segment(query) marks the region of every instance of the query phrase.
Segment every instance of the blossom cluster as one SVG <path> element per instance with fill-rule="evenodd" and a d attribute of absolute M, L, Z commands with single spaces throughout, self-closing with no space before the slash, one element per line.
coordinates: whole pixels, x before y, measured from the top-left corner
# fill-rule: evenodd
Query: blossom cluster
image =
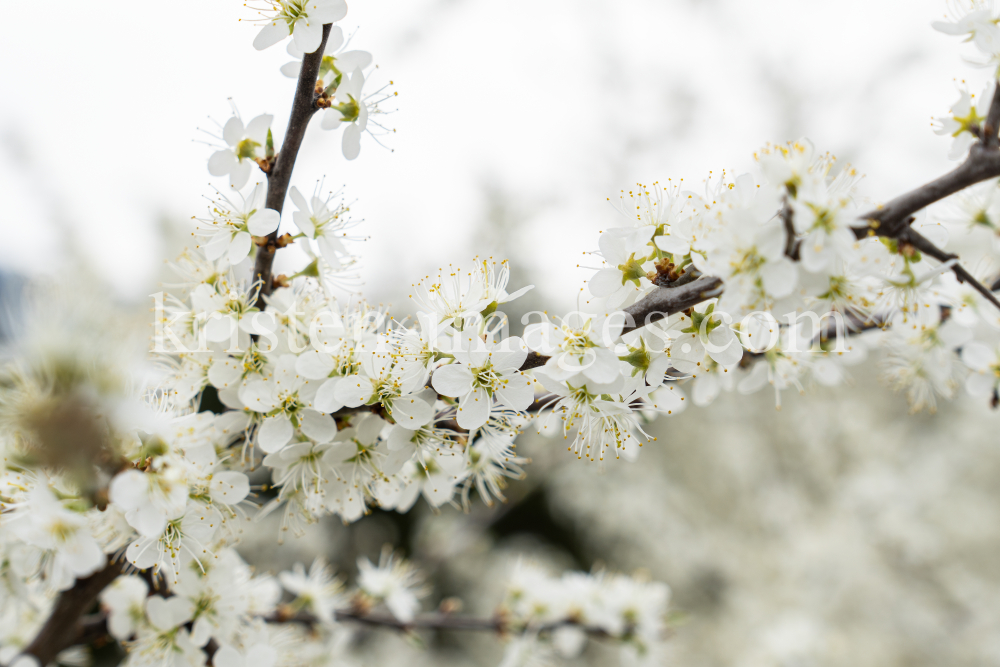
<path fill-rule="evenodd" d="M 513 442 L 534 399 L 534 379 L 519 370 L 528 352 L 517 336 L 495 341 L 481 339 L 482 313 L 490 304 L 506 301 L 507 266 L 483 262 L 465 274 L 434 277 L 435 285 L 415 288 L 441 319 L 425 327 L 395 321 L 362 301 L 342 303 L 328 294 L 319 278 L 303 275 L 260 299 L 262 308 L 252 305 L 257 289 L 229 274 L 214 274 L 210 260 L 201 257 L 200 282 L 187 284 L 182 294 L 171 295 L 160 340 L 168 369 L 162 388 L 169 406 L 208 421 L 232 420 L 241 439 L 240 456 L 271 469 L 274 498 L 263 508 L 265 513 L 283 507 L 283 526 L 299 533 L 302 525 L 332 513 L 351 523 L 373 506 L 406 512 L 422 495 L 433 507 L 468 499 L 472 487 L 488 502 L 500 497 L 505 478 L 521 476 L 524 459 L 515 455 Z M 228 411 L 218 416 L 196 411 L 206 386 L 212 388 Z M 450 296 L 461 296 L 463 304 L 450 303 Z M 324 253 L 314 261 L 326 264 Z"/>
<path fill-rule="evenodd" d="M 941 263 L 926 256 L 909 243 L 867 232 L 856 170 L 849 166 L 838 169 L 834 156 L 818 154 L 807 139 L 784 145 L 768 145 L 755 155 L 759 171 L 733 178 L 724 173 L 705 180 L 704 191 L 687 190 L 683 183 L 643 185 L 621 195 L 619 209 L 629 223 L 604 230 L 597 253 L 605 264 L 589 279 L 590 309 L 613 317 L 614 309 L 631 306 L 660 287 L 677 287 L 705 275 L 721 278 L 721 295 L 625 335 L 613 349 L 624 370 L 645 375 L 646 386 L 671 388 L 678 399 L 687 385 L 695 405 L 708 405 L 723 391 L 749 393 L 770 385 L 779 406 L 783 389 L 843 383 L 849 376 L 849 368 L 878 354 L 886 382 L 906 393 L 914 410 L 935 408 L 938 398 L 950 398 L 967 375 L 975 395 L 991 395 L 997 359 L 977 344 L 973 355 L 962 346 L 976 334 L 996 338 L 998 311 L 968 283 L 959 282 L 950 271 L 955 261 Z M 964 227 L 996 234 L 998 182 L 993 179 L 958 196 L 957 204 L 922 213 L 909 227 L 941 248 Z M 991 279 L 988 260 L 981 265 L 982 280 Z"/>
<path fill-rule="evenodd" d="M 542 663 L 553 654 L 569 660 L 577 657 L 585 646 L 588 634 L 606 637 L 620 648 L 622 664 L 662 664 L 670 590 L 665 584 L 647 581 L 643 578 L 597 571 L 593 573 L 567 572 L 556 578 L 535 564 L 520 560 L 516 565 L 507 586 L 507 592 L 501 610 L 508 625 L 522 630 L 520 637 L 508 645 L 502 666 L 508 666 Z"/>
<path fill-rule="evenodd" d="M 123 572 L 99 595 L 109 634 L 128 649 L 128 665 L 228 665 L 261 664 L 324 664 L 344 657 L 353 634 L 350 618 L 384 609 L 402 624 L 413 622 L 428 591 L 418 570 L 386 550 L 377 563 L 359 559 L 356 589 L 350 592 L 322 559 L 274 576 L 254 573 L 234 548 L 258 508 L 254 502 L 264 490 L 252 491 L 239 446 L 246 433 L 248 416 L 240 410 L 217 414 L 174 410 L 169 399 L 129 390 L 129 366 L 118 352 L 74 319 L 57 328 L 82 346 L 77 351 L 42 340 L 21 346 L 21 359 L 5 367 L 0 402 L 4 467 L 0 481 L 0 593 L 0 661 L 8 665 L 28 645 L 57 603 L 57 594 L 82 579 L 114 565 Z M 359 442 L 374 443 L 386 422 L 368 412 L 325 452 L 347 447 L 362 458 Z M 610 617 L 635 618 L 622 604 L 644 608 L 645 582 L 633 585 Z M 533 591 L 536 601 L 551 595 L 551 605 L 565 605 L 565 595 L 553 589 Z M 408 460 L 425 443 L 394 439 Z M 527 620 L 510 606 L 511 626 L 521 630 Z M 414 487 L 433 498 L 432 474 Z M 59 661 L 74 665 L 81 648 L 61 653 Z M 590 600 L 587 613 L 600 613 L 601 603 Z M 446 486 L 453 482 L 439 473 L 437 483 Z M 73 457 L 81 445 L 94 447 Z M 22 656 L 20 664 L 37 664 Z M 289 454 L 295 445 L 277 450 Z"/>

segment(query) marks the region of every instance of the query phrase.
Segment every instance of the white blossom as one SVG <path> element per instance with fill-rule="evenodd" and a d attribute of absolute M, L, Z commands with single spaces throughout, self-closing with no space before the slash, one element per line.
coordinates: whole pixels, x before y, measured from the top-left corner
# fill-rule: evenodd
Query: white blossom
<path fill-rule="evenodd" d="M 389 551 L 383 551 L 377 566 L 372 564 L 367 558 L 359 558 L 357 563 L 359 572 L 358 583 L 359 589 L 375 601 L 383 602 L 397 619 L 405 623 L 412 621 L 419 608 L 419 599 L 427 593 L 422 584 L 423 576 L 406 561 L 397 557 Z"/>
<path fill-rule="evenodd" d="M 519 370 L 527 355 L 527 348 L 519 337 L 511 337 L 498 342 L 484 341 L 477 336 L 465 334 L 460 337 L 458 346 L 453 350 L 455 363 L 437 368 L 432 377 L 432 385 L 441 395 L 458 398 L 457 421 L 462 428 L 474 429 L 486 424 L 494 398 L 499 404 L 515 410 L 525 410 L 533 400 L 532 380 Z"/>
<path fill-rule="evenodd" d="M 935 119 L 937 124 L 935 131 L 938 135 L 950 135 L 954 140 L 948 154 L 949 159 L 955 160 L 963 158 L 977 138 L 973 131 L 983 125 L 994 94 L 995 84 L 991 81 L 978 97 L 967 90 L 960 91 L 959 99 L 952 105 L 949 116 Z M 997 32 L 997 27 L 993 24 L 992 30 Z"/>
<path fill-rule="evenodd" d="M 253 237 L 265 236 L 277 230 L 281 218 L 277 211 L 265 207 L 267 184 L 257 183 L 240 206 L 225 197 L 213 207 L 211 219 L 203 231 L 210 238 L 205 245 L 205 255 L 212 262 L 224 256 L 230 264 L 237 264 L 251 253 Z"/>
<path fill-rule="evenodd" d="M 133 636 L 140 625 L 145 619 L 144 604 L 148 593 L 149 587 L 141 577 L 134 575 L 124 575 L 119 577 L 107 588 L 101 592 L 100 599 L 103 606 L 109 610 L 108 619 L 108 631 L 115 638 L 121 640 L 127 640 Z"/>
<path fill-rule="evenodd" d="M 345 605 L 346 601 L 342 593 L 342 582 L 334 576 L 331 567 L 320 557 L 316 557 L 307 574 L 302 564 L 296 564 L 291 572 L 283 572 L 278 575 L 281 586 L 294 595 L 303 607 L 313 612 L 319 618 L 328 623 L 334 623 L 334 611 Z"/>
<path fill-rule="evenodd" d="M 229 175 L 231 188 L 241 190 L 247 183 L 256 160 L 265 156 L 260 150 L 265 146 L 269 129 L 273 116 L 265 113 L 254 118 L 245 125 L 238 114 L 231 117 L 223 127 L 222 137 L 227 147 L 213 153 L 208 162 L 208 168 L 211 175 L 219 177 Z"/>
<path fill-rule="evenodd" d="M 258 34 L 254 41 L 254 47 L 258 50 L 263 50 L 283 40 L 291 35 L 297 48 L 304 53 L 313 53 L 322 43 L 322 25 L 337 22 L 345 17 L 347 12 L 347 4 L 342 0 L 266 0 L 270 6 L 266 16 L 267 23 Z"/>
<path fill-rule="evenodd" d="M 320 80 L 328 84 L 334 82 L 327 79 L 334 79 L 341 74 L 353 72 L 357 68 L 366 69 L 372 62 L 372 56 L 369 52 L 360 50 L 344 50 L 347 45 L 342 28 L 333 24 L 325 47 L 319 75 Z M 290 78 L 298 78 L 301 68 L 303 53 L 294 40 L 288 44 L 287 51 L 295 60 L 285 64 L 281 68 L 282 74 Z"/>

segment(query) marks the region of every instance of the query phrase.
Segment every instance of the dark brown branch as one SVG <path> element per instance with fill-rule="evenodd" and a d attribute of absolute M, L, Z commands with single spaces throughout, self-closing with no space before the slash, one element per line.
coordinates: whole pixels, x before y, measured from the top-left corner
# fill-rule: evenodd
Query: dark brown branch
<path fill-rule="evenodd" d="M 332 27 L 324 24 L 321 43 L 315 52 L 304 56 L 292 105 L 290 117 L 282 145 L 274 163 L 268 174 L 267 208 L 282 212 L 295 162 L 309 121 L 318 108 L 316 104 L 316 83 L 326 43 Z M 259 247 L 254 268 L 254 278 L 262 281 L 257 299 L 272 293 L 272 266 L 277 249 L 278 229 L 267 237 L 267 243 Z"/>
<path fill-rule="evenodd" d="M 995 148 L 988 148 L 979 142 L 970 147 L 969 155 L 961 165 L 949 173 L 898 197 L 860 217 L 868 224 L 854 228 L 855 236 L 860 239 L 870 235 L 897 237 L 913 214 L 932 204 L 975 184 L 1000 175 L 1000 152 Z M 995 110 L 991 107 L 991 116 Z"/>
<path fill-rule="evenodd" d="M 691 282 L 677 287 L 659 287 L 639 301 L 623 310 L 626 319 L 622 334 L 626 334 L 653 323 L 673 314 L 683 311 L 709 299 L 719 296 L 723 284 L 721 279 L 710 276 L 703 276 Z M 531 351 L 520 368 L 522 371 L 539 367 L 545 364 L 550 357 Z"/>
<path fill-rule="evenodd" d="M 37 658 L 40 664 L 44 666 L 54 661 L 58 653 L 77 642 L 77 638 L 86 630 L 80 622 L 82 614 L 94 604 L 100 592 L 112 582 L 121 572 L 121 563 L 109 562 L 104 569 L 84 579 L 78 579 L 72 587 L 60 594 L 48 619 L 34 639 L 23 651 Z"/>
<path fill-rule="evenodd" d="M 998 130 L 1000 130 L 1000 80 L 995 84 L 994 93 L 990 108 L 988 112 L 983 130 L 984 135 L 981 139 L 986 147 L 996 149 L 1000 146 L 1000 142 L 998 142 Z"/>
<path fill-rule="evenodd" d="M 672 315 L 683 311 L 720 294 L 723 284 L 721 279 L 711 276 L 703 276 L 683 286 L 668 288 L 658 288 L 634 304 L 623 310 L 627 316 L 626 325 L 622 330 L 623 335 Z"/>
<path fill-rule="evenodd" d="M 379 627 L 407 632 L 419 629 L 430 629 L 503 632 L 505 628 L 505 622 L 501 617 L 481 618 L 458 616 L 443 614 L 430 614 L 417 616 L 410 622 L 401 621 L 390 614 L 376 614 L 351 611 L 337 611 L 335 617 L 338 622 L 349 622 L 374 627 Z"/>
<path fill-rule="evenodd" d="M 521 630 L 513 625 L 501 614 L 490 618 L 468 617 L 442 613 L 426 614 L 420 615 L 408 622 L 401 621 L 390 614 L 382 613 L 374 613 L 352 610 L 340 610 L 335 612 L 336 621 L 407 632 L 418 630 L 474 631 L 493 632 L 501 634 Z M 575 620 L 566 620 L 525 628 L 533 632 L 550 632 L 564 626 L 573 626 L 580 627 L 589 635 L 599 637 L 608 636 L 603 629 L 582 625 Z M 300 613 L 289 617 L 273 615 L 265 620 L 272 623 L 288 622 L 304 624 L 311 627 L 318 623 L 317 619 L 309 614 Z"/>
<path fill-rule="evenodd" d="M 790 205 L 786 194 L 783 200 L 780 216 L 783 223 L 786 236 L 786 242 L 784 254 L 794 261 L 798 261 L 800 244 L 797 240 L 793 217 L 794 213 Z"/>
<path fill-rule="evenodd" d="M 81 617 L 78 626 L 78 633 L 72 645 L 83 645 L 100 644 L 108 641 L 112 639 L 108 630 L 108 622 L 107 615 L 103 612 L 99 612 Z"/>
<path fill-rule="evenodd" d="M 519 370 L 524 371 L 540 367 L 544 365 L 550 357 L 536 353 L 538 352 L 530 351 Z"/>
<path fill-rule="evenodd" d="M 666 268 L 669 270 L 663 272 L 657 267 L 656 275 L 650 279 L 654 286 L 672 288 L 679 287 L 692 282 L 704 275 L 692 265 L 688 265 L 678 274 L 672 263 L 668 263 Z"/>

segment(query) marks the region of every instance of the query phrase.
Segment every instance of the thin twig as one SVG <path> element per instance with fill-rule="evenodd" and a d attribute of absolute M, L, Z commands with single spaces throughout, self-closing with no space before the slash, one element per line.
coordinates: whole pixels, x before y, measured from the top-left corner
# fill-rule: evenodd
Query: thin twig
<path fill-rule="evenodd" d="M 480 618 L 439 613 L 420 615 L 408 622 L 403 622 L 389 614 L 377 614 L 349 611 L 337 611 L 335 617 L 338 622 L 349 622 L 376 627 L 387 628 L 405 632 L 421 629 L 428 629 L 452 631 L 483 631 L 503 634 L 515 631 L 542 633 L 551 632 L 561 627 L 571 626 L 580 628 L 591 637 L 608 637 L 607 632 L 600 628 L 584 625 L 574 620 L 570 619 L 522 628 L 511 625 L 509 620 L 500 615 L 489 618 Z"/>
<path fill-rule="evenodd" d="M 290 117 L 283 142 L 275 162 L 268 175 L 267 208 L 282 212 L 295 162 L 309 121 L 318 108 L 316 104 L 317 95 L 315 87 L 327 40 L 332 26 L 328 24 L 323 26 L 321 45 L 313 52 L 304 56 L 292 105 Z M 272 267 L 277 248 L 278 229 L 267 236 L 268 243 L 258 248 L 253 276 L 261 281 L 257 301 L 272 292 Z"/>
<path fill-rule="evenodd" d="M 409 621 L 402 621 L 388 613 L 372 613 L 361 610 L 336 610 L 333 617 L 338 623 L 352 623 L 372 627 L 404 632 L 427 630 L 485 632 L 504 634 L 516 632 L 547 633 L 566 626 L 578 627 L 592 637 L 608 637 L 607 632 L 600 628 L 584 625 L 572 619 L 524 627 L 511 624 L 510 620 L 502 615 L 485 618 L 464 616 L 442 613 L 422 614 Z M 80 620 L 77 633 L 69 638 L 60 650 L 73 645 L 89 645 L 111 640 L 108 630 L 107 617 L 103 611 L 86 617 Z M 262 618 L 269 624 L 291 623 L 313 628 L 323 623 L 315 616 L 306 612 L 284 613 L 282 605 L 278 611 Z M 208 656 L 212 657 L 218 647 L 213 641 L 203 648 Z"/>
<path fill-rule="evenodd" d="M 958 262 L 958 255 L 946 252 L 936 246 L 928 239 L 911 228 L 904 228 L 901 233 L 899 239 L 910 244 L 919 251 L 942 262 L 956 260 L 951 268 L 960 282 L 968 283 L 985 298 L 1000 310 L 1000 302 L 991 289 L 980 282 Z"/>
<path fill-rule="evenodd" d="M 585 625 L 574 619 L 567 619 L 541 624 L 529 624 L 525 626 L 513 623 L 503 613 L 487 618 L 464 616 L 438 612 L 418 615 L 410 621 L 402 621 L 389 613 L 373 613 L 359 609 L 348 609 L 334 611 L 334 618 L 337 622 L 358 624 L 407 632 L 424 629 L 454 631 L 473 631 L 494 632 L 502 634 L 517 632 L 529 632 L 540 633 L 551 632 L 561 627 L 571 626 L 580 628 L 590 636 L 607 637 L 608 633 L 601 628 Z M 311 614 L 304 612 L 293 614 L 283 614 L 280 606 L 277 612 L 264 618 L 268 623 L 297 623 L 311 627 L 321 624 L 320 620 Z"/>

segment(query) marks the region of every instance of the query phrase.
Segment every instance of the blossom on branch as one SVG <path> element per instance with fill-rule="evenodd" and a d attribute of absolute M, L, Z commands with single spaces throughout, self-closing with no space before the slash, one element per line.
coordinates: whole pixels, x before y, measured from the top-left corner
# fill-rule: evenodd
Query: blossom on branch
<path fill-rule="evenodd" d="M 269 6 L 261 12 L 267 22 L 252 42 L 257 50 L 263 50 L 283 40 L 289 36 L 293 37 L 296 47 L 304 53 L 314 53 L 322 41 L 322 26 L 343 19 L 347 13 L 347 3 L 343 0 L 265 0 Z"/>

